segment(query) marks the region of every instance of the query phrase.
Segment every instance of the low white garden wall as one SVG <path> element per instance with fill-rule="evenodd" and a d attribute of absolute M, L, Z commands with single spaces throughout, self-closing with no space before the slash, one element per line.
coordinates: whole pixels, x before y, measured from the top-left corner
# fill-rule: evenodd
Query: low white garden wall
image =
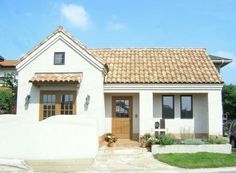
<path fill-rule="evenodd" d="M 231 145 L 229 144 L 205 144 L 203 145 L 164 145 L 166 146 L 160 145 L 152 145 L 151 149 L 152 153 L 153 154 L 157 154 L 157 153 L 161 154 L 174 153 L 189 153 L 206 152 L 221 153 L 230 154 L 232 150 Z"/>
<path fill-rule="evenodd" d="M 98 150 L 98 140 L 97 125 L 96 118 L 92 117 L 88 118 L 84 116 L 66 115 L 54 116 L 47 119 L 43 121 L 37 123 L 33 123 L 29 120 L 27 120 L 24 116 L 10 115 L 0 115 L 0 158 L 30 159 L 73 159 L 90 158 L 94 158 Z"/>

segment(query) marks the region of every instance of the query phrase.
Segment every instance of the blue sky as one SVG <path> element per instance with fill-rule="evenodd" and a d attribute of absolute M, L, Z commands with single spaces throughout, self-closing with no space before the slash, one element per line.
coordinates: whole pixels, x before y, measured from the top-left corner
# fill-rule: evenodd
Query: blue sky
<path fill-rule="evenodd" d="M 96 1 L 86 0 L 69 0 L 65 1 L 59 0 L 0 0 L 0 55 L 8 59 L 17 59 L 28 51 L 56 29 L 57 25 L 61 25 L 83 43 L 89 47 L 181 47 L 206 48 L 209 54 L 218 55 L 234 59 L 233 63 L 227 66 L 222 69 L 222 76 L 227 84 L 232 83 L 236 84 L 236 0 L 169 0 L 128 0 L 121 0 L 117 1 L 105 0 Z"/>

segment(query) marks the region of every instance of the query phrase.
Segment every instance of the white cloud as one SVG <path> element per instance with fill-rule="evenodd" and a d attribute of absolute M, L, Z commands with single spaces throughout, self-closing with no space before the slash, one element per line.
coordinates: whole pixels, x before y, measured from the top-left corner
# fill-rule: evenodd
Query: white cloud
<path fill-rule="evenodd" d="M 230 64 L 229 65 L 229 66 L 227 67 L 236 68 L 236 56 L 232 53 L 227 51 L 219 50 L 215 52 L 214 51 L 213 55 L 220 56 L 226 58 L 232 59 L 234 61 Z"/>
<path fill-rule="evenodd" d="M 121 30 L 125 29 L 125 25 L 124 24 L 111 21 L 109 21 L 107 27 L 107 29 L 116 30 Z"/>
<path fill-rule="evenodd" d="M 89 16 L 86 11 L 84 7 L 79 5 L 71 4 L 63 4 L 61 7 L 61 13 L 64 18 L 73 26 L 80 29 L 85 29 L 89 27 L 91 23 Z"/>

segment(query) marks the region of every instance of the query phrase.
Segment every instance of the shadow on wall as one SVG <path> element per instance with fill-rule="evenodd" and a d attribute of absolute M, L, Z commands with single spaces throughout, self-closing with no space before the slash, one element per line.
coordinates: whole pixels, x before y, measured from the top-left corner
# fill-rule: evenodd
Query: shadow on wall
<path fill-rule="evenodd" d="M 208 115 L 208 95 L 206 94 L 196 94 L 195 96 L 194 94 L 193 101 L 194 105 L 193 109 L 194 119 L 194 132 L 196 135 L 196 137 L 201 138 L 208 137 L 209 126 Z"/>
<path fill-rule="evenodd" d="M 31 103 L 39 103 L 40 97 L 40 90 L 36 87 L 32 85 L 30 91 L 31 92 L 27 95 L 25 95 L 24 102 L 25 102 L 24 105 L 25 110 L 29 110 L 28 109 Z"/>

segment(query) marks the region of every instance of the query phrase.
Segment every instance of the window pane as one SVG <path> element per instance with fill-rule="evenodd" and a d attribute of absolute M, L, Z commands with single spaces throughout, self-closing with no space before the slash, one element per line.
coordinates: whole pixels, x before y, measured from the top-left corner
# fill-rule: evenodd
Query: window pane
<path fill-rule="evenodd" d="M 63 65 L 64 63 L 64 59 L 65 55 L 64 57 L 64 52 L 56 52 L 54 55 L 54 64 L 57 65 Z"/>
<path fill-rule="evenodd" d="M 193 117 L 192 106 L 192 96 L 181 96 L 181 118 L 191 118 Z"/>
<path fill-rule="evenodd" d="M 115 101 L 116 103 L 116 117 L 125 118 L 125 117 L 129 117 L 128 111 L 129 107 L 129 100 L 117 100 Z"/>
<path fill-rule="evenodd" d="M 45 94 L 44 96 L 43 94 L 43 119 L 47 118 L 47 117 L 55 115 L 55 109 L 56 95 L 49 95 Z"/>
<path fill-rule="evenodd" d="M 163 96 L 162 103 L 163 104 L 162 107 L 162 117 L 165 118 L 174 118 L 174 96 Z"/>
<path fill-rule="evenodd" d="M 46 103 L 47 101 L 47 95 L 43 95 L 43 103 Z"/>
<path fill-rule="evenodd" d="M 61 95 L 61 111 L 62 109 L 61 114 L 63 111 L 63 114 L 73 114 L 73 95 L 70 95 L 65 94 Z"/>
<path fill-rule="evenodd" d="M 56 101 L 56 96 L 54 95 L 52 95 L 52 103 L 55 103 Z"/>

